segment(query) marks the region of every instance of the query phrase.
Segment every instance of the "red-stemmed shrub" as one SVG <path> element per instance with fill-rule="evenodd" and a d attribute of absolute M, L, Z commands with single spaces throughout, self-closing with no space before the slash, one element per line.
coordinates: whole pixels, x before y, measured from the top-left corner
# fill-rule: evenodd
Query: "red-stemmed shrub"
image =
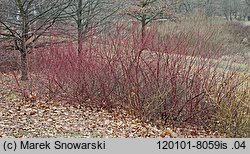
<path fill-rule="evenodd" d="M 207 32 L 205 36 L 197 34 L 182 32 L 178 32 L 178 35 L 161 36 L 153 26 L 147 29 L 144 42 L 141 42 L 141 36 L 137 24 L 126 25 L 122 24 L 117 26 L 108 33 L 95 35 L 91 35 L 83 44 L 83 48 L 82 53 L 78 56 L 75 42 L 70 38 L 65 44 L 55 44 L 51 38 L 51 44 L 46 47 L 37 49 L 31 54 L 36 54 L 36 65 L 30 65 L 31 72 L 42 87 L 39 94 L 44 94 L 52 98 L 63 100 L 80 105 L 91 105 L 101 107 L 110 108 L 119 106 L 125 108 L 131 113 L 145 120 L 154 120 L 159 119 L 176 123 L 207 124 L 212 115 L 214 108 L 207 96 L 215 91 L 215 87 L 222 85 L 238 75 L 237 70 L 231 71 L 222 70 L 217 67 L 219 63 L 212 59 L 220 54 L 218 45 L 215 52 L 210 51 L 215 50 L 215 46 L 210 45 L 210 36 L 214 32 Z M 212 95 L 217 99 L 221 99 L 222 95 Z M 235 91 L 229 86 L 239 86 L 230 84 L 228 87 L 233 93 Z M 30 60 L 34 61 L 34 57 Z"/>

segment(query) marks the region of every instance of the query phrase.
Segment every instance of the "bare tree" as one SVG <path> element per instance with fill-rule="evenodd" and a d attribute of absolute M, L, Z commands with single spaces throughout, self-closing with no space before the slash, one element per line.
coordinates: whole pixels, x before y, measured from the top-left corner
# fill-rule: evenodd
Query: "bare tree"
<path fill-rule="evenodd" d="M 118 9 L 118 7 L 114 7 L 113 3 L 115 2 L 108 0 L 73 0 L 72 5 L 65 11 L 69 16 L 74 21 L 77 28 L 77 33 L 78 49 L 78 53 L 79 55 L 82 51 L 82 45 L 83 39 L 87 38 L 87 33 L 92 29 L 90 28 L 95 28 L 99 27 L 105 23 L 109 17 L 111 17 Z"/>
<path fill-rule="evenodd" d="M 231 21 L 235 19 L 238 20 L 244 20 L 244 17 L 245 19 L 247 13 L 246 11 L 248 10 L 246 6 L 246 1 L 232 0 L 222 0 L 220 4 L 221 8 L 221 10 L 227 20 Z"/>
<path fill-rule="evenodd" d="M 44 0 L 1 0 L 1 5 L 6 9 L 1 9 L 0 12 L 3 16 L 0 20 L 0 24 L 4 30 L 0 34 L 6 38 L 12 39 L 14 41 L 14 45 L 17 50 L 20 51 L 21 57 L 21 74 L 22 72 L 21 80 L 28 80 L 28 65 L 27 58 L 29 50 L 31 47 L 32 43 L 36 42 L 59 18 L 63 11 L 69 6 L 70 2 L 65 0 L 52 0 L 48 1 Z"/>
<path fill-rule="evenodd" d="M 136 0 L 135 2 L 131 2 L 133 3 L 126 9 L 125 10 L 125 14 L 126 14 L 140 22 L 141 26 L 141 39 L 142 44 L 144 42 L 145 34 L 145 30 L 147 25 L 151 22 L 158 19 L 162 16 L 169 17 L 174 20 L 178 19 L 177 18 L 173 10 L 168 4 L 158 0 Z"/>

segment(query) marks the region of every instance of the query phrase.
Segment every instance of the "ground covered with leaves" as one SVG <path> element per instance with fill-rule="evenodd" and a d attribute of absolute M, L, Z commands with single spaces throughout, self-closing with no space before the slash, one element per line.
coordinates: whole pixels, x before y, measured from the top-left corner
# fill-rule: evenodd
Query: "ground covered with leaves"
<path fill-rule="evenodd" d="M 19 138 L 30 137 L 84 137 L 88 138 L 103 137 L 158 137 L 226 137 L 215 132 L 195 127 L 187 126 L 175 128 L 170 125 L 166 125 L 156 126 L 155 124 L 144 122 L 137 118 L 130 115 L 122 109 L 117 108 L 110 111 L 98 108 L 84 107 L 76 107 L 69 103 L 58 101 L 35 99 L 25 100 L 21 97 L 8 86 L 8 81 L 6 80 L 1 84 L 0 91 L 0 137 L 6 138 L 13 137 Z"/>

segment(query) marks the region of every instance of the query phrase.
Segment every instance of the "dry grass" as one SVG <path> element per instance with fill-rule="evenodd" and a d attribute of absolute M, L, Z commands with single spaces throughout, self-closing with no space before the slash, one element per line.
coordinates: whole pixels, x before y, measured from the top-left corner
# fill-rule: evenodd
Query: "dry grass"
<path fill-rule="evenodd" d="M 207 96 L 208 103 L 213 107 L 213 112 L 211 112 L 212 116 L 210 120 L 210 128 L 214 129 L 227 134 L 232 137 L 250 137 L 250 112 L 249 114 L 250 106 L 250 74 L 237 78 L 227 82 L 219 83 L 211 90 L 206 92 Z"/>
<path fill-rule="evenodd" d="M 250 27 L 247 24 L 238 22 L 228 22 L 223 19 L 219 17 L 207 17 L 203 12 L 199 12 L 199 14 L 191 14 L 187 16 L 179 23 L 174 23 L 168 22 L 160 24 L 159 28 L 159 33 L 163 35 L 171 35 L 173 34 L 178 35 L 178 33 L 190 33 L 201 36 L 201 37 L 209 35 L 212 33 L 209 40 L 212 46 L 220 46 L 221 60 L 228 60 L 238 62 L 238 63 L 250 65 L 249 60 L 250 62 L 250 30 L 249 32 Z M 245 42 L 247 37 L 249 43 Z M 175 31 L 176 28 L 179 31 Z M 212 51 L 215 53 L 218 51 Z"/>

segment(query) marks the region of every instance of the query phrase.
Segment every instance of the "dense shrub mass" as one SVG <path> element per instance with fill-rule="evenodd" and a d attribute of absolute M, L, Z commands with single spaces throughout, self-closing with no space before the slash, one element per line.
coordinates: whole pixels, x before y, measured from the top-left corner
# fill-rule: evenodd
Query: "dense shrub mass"
<path fill-rule="evenodd" d="M 18 70 L 19 68 L 19 64 L 18 57 L 19 57 L 17 52 L 13 51 L 4 51 L 2 48 L 0 51 L 0 72 L 9 72 L 14 70 Z"/>
<path fill-rule="evenodd" d="M 211 129 L 218 130 L 223 133 L 227 133 L 231 136 L 244 137 L 249 135 L 249 74 L 243 75 L 238 72 L 235 68 L 230 70 L 218 68 L 219 62 L 215 62 L 214 58 L 220 56 L 219 50 L 220 46 L 218 42 L 216 46 L 211 44 L 210 40 L 215 32 L 208 31 L 202 35 L 200 33 L 182 32 L 176 26 L 173 32 L 163 36 L 158 33 L 153 26 L 147 29 L 147 33 L 143 43 L 141 40 L 138 27 L 135 23 L 131 25 L 119 25 L 107 34 L 101 34 L 89 37 L 83 44 L 83 53 L 78 56 L 74 41 L 70 39 L 64 44 L 54 44 L 53 39 L 49 47 L 35 49 L 30 56 L 31 61 L 30 70 L 32 72 L 31 81 L 32 91 L 37 88 L 37 93 L 46 95 L 51 98 L 55 98 L 68 101 L 80 105 L 92 105 L 109 109 L 115 107 L 123 107 L 133 114 L 144 120 L 154 121 L 159 119 L 166 122 L 177 123 L 186 123 L 205 126 Z M 174 31 L 178 31 L 177 35 Z"/>

